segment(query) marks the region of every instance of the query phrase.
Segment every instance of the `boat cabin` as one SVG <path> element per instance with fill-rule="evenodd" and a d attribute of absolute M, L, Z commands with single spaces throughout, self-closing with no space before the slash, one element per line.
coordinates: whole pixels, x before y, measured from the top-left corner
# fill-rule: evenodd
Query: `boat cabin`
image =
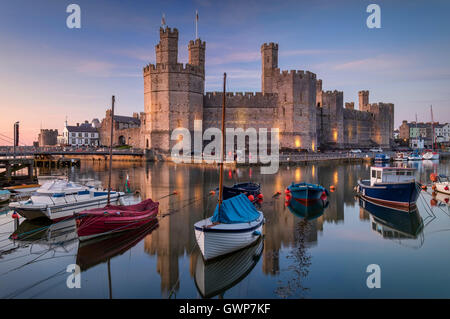
<path fill-rule="evenodd" d="M 412 168 L 408 168 L 386 167 L 379 167 L 373 166 L 372 168 L 371 166 L 370 185 L 373 186 L 374 184 L 385 183 L 397 183 L 410 182 L 415 180 L 414 173 L 413 175 L 414 169 Z"/>

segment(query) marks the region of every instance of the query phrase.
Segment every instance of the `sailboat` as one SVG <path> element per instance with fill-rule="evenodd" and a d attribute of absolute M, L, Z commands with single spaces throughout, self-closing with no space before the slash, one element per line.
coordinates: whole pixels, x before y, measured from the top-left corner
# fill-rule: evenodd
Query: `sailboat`
<path fill-rule="evenodd" d="M 150 199 L 145 200 L 138 204 L 132 205 L 116 206 L 110 205 L 111 191 L 112 157 L 113 136 L 114 122 L 114 105 L 115 99 L 113 95 L 112 100 L 110 149 L 109 168 L 109 175 L 108 186 L 107 203 L 106 207 L 87 210 L 75 214 L 76 220 L 78 237 L 80 241 L 87 240 L 97 237 L 138 228 L 143 227 L 148 223 L 154 221 L 157 217 L 159 206 L 159 202 L 154 202 Z"/>
<path fill-rule="evenodd" d="M 432 106 L 430 106 L 431 112 L 431 117 L 432 133 L 431 131 L 432 137 L 432 150 L 429 150 L 423 154 L 423 159 L 426 160 L 438 160 L 439 158 L 439 153 L 434 150 L 435 142 L 435 137 L 434 120 L 433 115 Z"/>
<path fill-rule="evenodd" d="M 198 245 L 204 259 L 208 260 L 237 251 L 248 246 L 258 240 L 262 235 L 262 228 L 265 220 L 262 212 L 257 210 L 250 200 L 242 193 L 229 199 L 223 200 L 223 167 L 225 143 L 226 75 L 224 72 L 223 89 L 222 120 L 222 130 L 220 166 L 219 189 L 219 200 L 212 217 L 201 220 L 194 224 L 195 234 Z"/>

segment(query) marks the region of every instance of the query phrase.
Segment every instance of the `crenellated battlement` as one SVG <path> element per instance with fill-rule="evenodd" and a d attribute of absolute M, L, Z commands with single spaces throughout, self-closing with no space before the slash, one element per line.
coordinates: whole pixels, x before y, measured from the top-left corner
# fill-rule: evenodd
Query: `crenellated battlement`
<path fill-rule="evenodd" d="M 323 94 L 330 96 L 336 95 L 337 96 L 343 96 L 343 91 L 338 91 L 336 90 L 332 91 L 328 90 L 326 91 L 322 91 Z"/>
<path fill-rule="evenodd" d="M 178 29 L 176 28 L 171 29 L 171 28 L 167 26 L 164 28 L 160 27 L 160 38 L 166 38 L 171 37 L 176 38 L 174 37 L 178 38 Z"/>
<path fill-rule="evenodd" d="M 316 74 L 312 72 L 308 71 L 300 70 L 280 70 L 279 68 L 275 68 L 277 69 L 274 69 L 274 76 L 279 77 L 298 77 L 302 79 L 305 79 L 316 80 Z"/>
<path fill-rule="evenodd" d="M 188 46 L 189 49 L 195 47 L 199 47 L 203 49 L 207 48 L 206 47 L 206 43 L 205 41 L 201 41 L 201 39 L 197 39 L 195 40 L 190 40 Z"/>
<path fill-rule="evenodd" d="M 275 49 L 273 50 L 278 50 L 278 44 L 276 43 L 271 42 L 269 43 L 265 43 L 261 45 L 261 51 L 269 49 L 270 50 Z"/>
<path fill-rule="evenodd" d="M 251 92 L 226 92 L 226 103 L 227 107 L 234 108 L 238 107 L 245 108 L 276 108 L 277 106 L 278 95 L 273 93 Z M 223 96 L 223 92 L 207 92 L 204 96 L 204 107 L 209 108 L 222 107 Z"/>
<path fill-rule="evenodd" d="M 188 64 L 188 63 L 184 64 L 180 63 L 174 64 L 159 63 L 157 64 L 149 64 L 143 68 L 143 72 L 144 76 L 151 74 L 166 73 L 180 73 L 191 74 L 200 76 L 204 76 L 204 69 L 200 66 Z"/>

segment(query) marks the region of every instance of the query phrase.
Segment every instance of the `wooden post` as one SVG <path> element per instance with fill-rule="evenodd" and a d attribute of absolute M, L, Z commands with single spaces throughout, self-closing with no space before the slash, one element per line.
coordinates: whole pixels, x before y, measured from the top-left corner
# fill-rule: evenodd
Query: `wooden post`
<path fill-rule="evenodd" d="M 222 118 L 222 143 L 220 162 L 220 167 L 219 188 L 219 215 L 222 202 L 223 194 L 223 165 L 225 149 L 225 115 L 226 93 L 226 73 L 224 73 L 223 85 Z"/>
<path fill-rule="evenodd" d="M 110 143 L 109 162 L 109 171 L 108 188 L 107 205 L 111 204 L 110 203 L 110 196 L 111 184 L 112 164 L 112 155 L 113 139 L 114 119 L 114 108 L 115 98 L 113 94 L 112 98 L 112 102 L 111 119 L 111 124 Z"/>

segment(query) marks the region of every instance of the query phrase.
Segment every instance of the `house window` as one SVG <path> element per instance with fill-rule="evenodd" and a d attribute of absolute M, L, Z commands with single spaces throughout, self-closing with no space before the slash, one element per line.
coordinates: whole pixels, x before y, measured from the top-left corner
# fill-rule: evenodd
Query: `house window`
<path fill-rule="evenodd" d="M 374 169 L 372 172 L 372 178 L 376 178 L 376 172 Z"/>
<path fill-rule="evenodd" d="M 381 179 L 381 171 L 376 171 L 377 176 L 376 177 L 377 179 Z"/>

